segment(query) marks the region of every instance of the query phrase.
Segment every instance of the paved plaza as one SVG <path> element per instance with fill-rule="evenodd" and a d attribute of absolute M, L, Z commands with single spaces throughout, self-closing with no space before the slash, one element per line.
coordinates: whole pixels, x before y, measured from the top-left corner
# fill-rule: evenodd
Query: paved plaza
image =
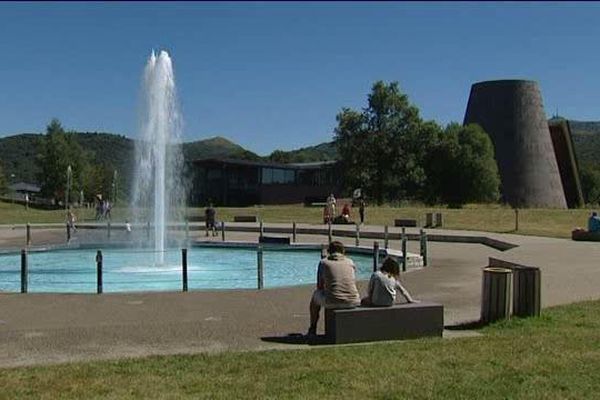
<path fill-rule="evenodd" d="M 308 323 L 308 303 L 313 285 L 259 290 L 198 291 L 185 293 L 76 294 L 0 294 L 0 366 L 4 367 L 98 359 L 109 359 L 150 355 L 276 349 L 315 348 L 301 343 L 283 343 L 294 334 L 305 333 Z M 406 286 L 416 298 L 443 303 L 445 310 L 445 326 L 478 320 L 480 311 L 482 269 L 491 257 L 540 267 L 542 271 L 542 306 L 546 307 L 583 300 L 600 298 L 600 243 L 517 235 L 443 230 L 427 230 L 431 234 L 486 236 L 519 246 L 504 252 L 479 244 L 429 242 L 430 267 L 406 273 L 403 277 Z M 0 247 L 17 248 L 23 245 L 23 229 L 0 229 Z M 33 244 L 58 244 L 64 241 L 63 231 L 36 229 Z M 250 232 L 227 232 L 227 240 L 256 242 L 258 234 Z M 317 235 L 298 235 L 298 243 L 324 243 L 328 237 Z M 419 241 L 409 241 L 407 251 L 419 253 Z M 201 231 L 192 231 L 192 239 L 206 239 Z M 400 241 L 390 241 L 390 248 L 400 249 Z M 381 231 L 382 227 L 365 227 L 364 231 Z M 342 242 L 353 244 L 355 239 L 343 237 Z M 358 283 L 364 295 L 366 281 Z M 390 233 L 399 232 L 398 228 L 391 228 Z M 372 244 L 373 240 L 365 240 L 365 245 Z M 409 234 L 419 231 L 408 229 Z"/>

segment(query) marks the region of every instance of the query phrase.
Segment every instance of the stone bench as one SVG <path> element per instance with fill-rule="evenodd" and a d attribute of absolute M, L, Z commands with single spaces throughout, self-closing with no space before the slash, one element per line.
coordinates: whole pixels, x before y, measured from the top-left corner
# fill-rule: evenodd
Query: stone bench
<path fill-rule="evenodd" d="M 290 240 L 289 236 L 266 236 L 262 235 L 264 236 L 259 237 L 259 243 L 274 244 L 284 244 L 288 245 L 290 244 Z"/>
<path fill-rule="evenodd" d="M 437 303 L 424 302 L 420 303 L 397 304 L 389 307 L 361 307 L 350 309 L 325 309 L 325 334 L 328 342 L 337 344 L 346 343 L 393 340 L 413 339 L 423 337 L 441 337 L 444 325 L 443 305 Z"/>
<path fill-rule="evenodd" d="M 413 219 L 395 219 L 394 222 L 394 226 L 397 227 L 417 227 L 417 220 Z"/>
<path fill-rule="evenodd" d="M 234 216 L 234 222 L 252 222 L 256 223 L 257 221 L 257 217 L 255 216 L 245 216 L 241 215 L 243 216 Z"/>

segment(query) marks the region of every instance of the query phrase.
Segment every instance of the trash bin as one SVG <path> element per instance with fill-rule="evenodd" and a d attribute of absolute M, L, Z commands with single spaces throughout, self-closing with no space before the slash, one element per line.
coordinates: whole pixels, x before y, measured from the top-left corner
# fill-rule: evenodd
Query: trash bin
<path fill-rule="evenodd" d="M 521 317 L 539 316 L 541 308 L 541 272 L 539 268 L 535 267 L 521 266 L 519 265 L 511 267 L 513 274 L 513 315 Z"/>
<path fill-rule="evenodd" d="M 513 278 L 513 271 L 507 268 L 491 267 L 487 267 L 483 269 L 482 293 L 481 312 L 481 318 L 482 322 L 487 323 L 510 318 L 512 310 L 512 302 L 513 294 L 512 290 Z"/>

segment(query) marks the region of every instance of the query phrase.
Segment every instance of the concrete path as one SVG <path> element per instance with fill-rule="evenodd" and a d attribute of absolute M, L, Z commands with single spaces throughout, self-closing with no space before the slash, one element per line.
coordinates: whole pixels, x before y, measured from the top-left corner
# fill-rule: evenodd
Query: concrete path
<path fill-rule="evenodd" d="M 43 294 L 0 294 L 0 363 L 2 367 L 165 354 L 274 349 L 310 348 L 287 335 L 306 332 L 308 317 L 308 300 L 312 291 L 312 285 L 286 288 L 254 290 L 203 291 L 184 293 L 152 293 L 85 295 Z M 542 267 L 542 303 L 544 307 L 600 297 L 600 243 L 573 242 L 569 240 L 463 231 L 427 230 L 432 233 L 483 235 L 517 244 L 516 248 L 503 252 L 479 244 L 429 243 L 430 267 L 404 274 L 405 284 L 415 297 L 443 303 L 445 308 L 445 324 L 450 325 L 479 319 L 482 267 L 487 265 L 488 256 Z M 23 232 L 0 230 L 0 247 L 22 247 Z M 37 243 L 50 244 L 64 241 L 63 232 L 38 230 L 34 232 Z M 228 240 L 256 241 L 256 233 L 228 233 Z M 309 243 L 322 243 L 327 237 L 300 234 L 297 240 Z M 418 252 L 418 242 L 409 242 L 408 251 Z M 205 239 L 201 232 L 191 231 L 196 238 Z M 391 247 L 398 250 L 401 243 L 392 240 Z M 382 231 L 382 227 L 366 227 L 362 229 Z M 354 239 L 344 238 L 344 243 L 353 244 Z M 95 233 L 90 240 L 97 240 L 100 233 Z M 364 294 L 365 282 L 360 282 L 360 287 Z"/>

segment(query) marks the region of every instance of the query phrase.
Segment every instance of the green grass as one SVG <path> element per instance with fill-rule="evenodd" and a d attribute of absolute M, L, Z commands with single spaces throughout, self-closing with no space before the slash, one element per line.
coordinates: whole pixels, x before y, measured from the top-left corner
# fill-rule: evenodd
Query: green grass
<path fill-rule="evenodd" d="M 426 212 L 442 212 L 444 216 L 444 229 L 475 230 L 506 233 L 515 233 L 515 212 L 511 208 L 495 205 L 469 205 L 461 209 L 434 208 L 421 206 L 391 207 L 366 207 L 366 223 L 377 225 L 392 225 L 395 218 L 411 218 L 419 220 L 423 225 Z M 519 234 L 569 238 L 573 228 L 578 226 L 585 227 L 590 210 L 584 209 L 565 210 L 549 209 L 524 209 L 519 211 Z M 236 208 L 217 208 L 217 216 L 218 220 L 233 221 L 234 215 L 255 215 L 267 222 L 275 222 L 322 223 L 322 209 L 318 207 L 304 207 L 300 205 L 288 205 L 284 206 L 263 206 Z M 59 222 L 65 222 L 65 210 L 55 210 L 51 211 L 31 209 L 27 210 L 21 205 L 0 202 L 0 221 L 5 224 L 13 224 Z M 121 222 L 132 218 L 127 209 L 116 207 L 112 213 L 113 221 Z M 79 221 L 94 221 L 95 209 L 77 209 L 76 214 Z M 187 213 L 194 215 L 203 215 L 203 208 L 190 208 Z M 358 219 L 357 212 L 353 210 L 353 218 Z"/>
<path fill-rule="evenodd" d="M 0 398 L 194 398 L 231 399 L 235 398 L 398 399 L 596 399 L 600 390 L 600 300 L 547 309 L 540 318 L 515 320 L 481 329 L 483 336 L 449 340 L 431 339 L 352 346 L 325 347 L 306 350 L 273 351 L 209 355 L 152 357 L 143 359 L 81 363 L 28 368 L 0 369 Z"/>

